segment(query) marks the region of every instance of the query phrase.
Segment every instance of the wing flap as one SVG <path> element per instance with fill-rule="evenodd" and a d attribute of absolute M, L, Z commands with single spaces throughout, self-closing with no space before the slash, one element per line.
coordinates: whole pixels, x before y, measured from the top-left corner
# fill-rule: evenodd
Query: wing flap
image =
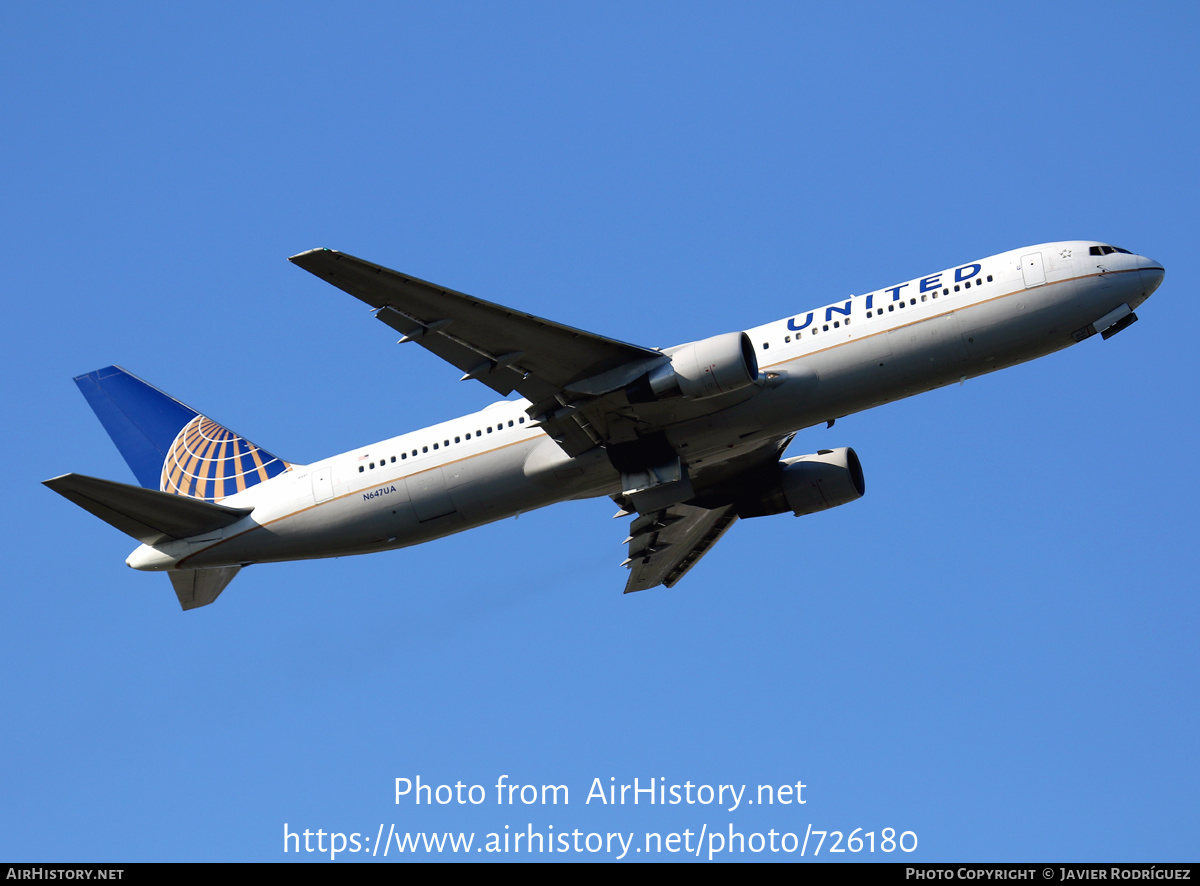
<path fill-rule="evenodd" d="M 663 510 L 638 516 L 631 524 L 629 543 L 629 566 L 631 571 L 624 593 L 646 590 L 661 584 L 672 587 L 709 551 L 738 518 L 732 506 L 710 509 L 677 503 Z"/>
<path fill-rule="evenodd" d="M 145 544 L 154 545 L 166 540 L 184 538 L 230 526 L 250 513 L 253 508 L 233 508 L 188 497 L 72 473 L 44 481 L 44 485 L 118 529 Z"/>

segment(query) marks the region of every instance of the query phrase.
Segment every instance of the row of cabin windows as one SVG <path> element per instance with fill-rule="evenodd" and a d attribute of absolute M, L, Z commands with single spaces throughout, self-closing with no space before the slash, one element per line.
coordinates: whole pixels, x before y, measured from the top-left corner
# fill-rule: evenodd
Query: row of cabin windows
<path fill-rule="evenodd" d="M 841 320 L 823 324 L 819 329 L 814 326 L 809 335 L 816 335 L 822 331 L 829 331 L 831 327 L 837 329 L 843 324 L 850 325 L 852 319 L 846 318 Z M 902 310 L 906 305 L 903 299 L 887 305 L 887 311 L 892 312 L 898 307 Z M 972 287 L 972 281 L 968 280 L 963 284 L 956 284 L 953 288 L 956 293 L 964 287 L 968 289 Z M 881 316 L 884 312 L 883 308 L 866 311 L 866 317 L 870 318 L 876 315 Z M 915 306 L 917 302 L 917 297 L 908 298 L 908 306 Z M 942 288 L 941 296 L 949 296 L 950 288 Z M 920 296 L 920 302 L 926 302 L 930 296 L 928 293 Z M 784 343 L 791 343 L 792 337 L 788 334 L 784 339 Z M 769 349 L 770 343 L 765 341 L 762 345 L 763 350 Z M 935 290 L 931 295 L 934 300 L 938 299 L 939 295 Z M 986 282 L 993 282 L 993 275 L 987 275 Z M 975 286 L 981 286 L 984 280 L 974 281 Z M 796 341 L 800 340 L 802 333 L 796 335 Z"/>
<path fill-rule="evenodd" d="M 373 469 L 397 462 L 397 456 L 391 455 L 390 461 L 386 458 L 377 462 L 371 462 L 365 466 L 360 464 L 358 469 L 360 473 L 368 469 Z M 468 432 L 463 435 L 453 437 L 453 443 L 457 444 L 472 439 L 472 433 Z M 419 453 L 430 453 L 431 445 L 424 445 L 419 451 L 415 448 L 411 450 L 411 457 L 417 457 Z M 505 426 L 502 421 L 494 427 L 490 426 L 486 428 L 486 433 L 501 432 Z M 435 442 L 431 444 L 433 450 L 452 445 L 450 439 L 446 438 L 441 444 Z M 526 420 L 524 416 L 515 421 L 511 420 L 507 421 L 507 427 L 511 428 L 518 424 L 524 424 Z M 399 460 L 407 460 L 410 456 L 408 451 L 400 453 Z M 477 429 L 474 433 L 475 438 L 483 437 L 485 431 Z"/>

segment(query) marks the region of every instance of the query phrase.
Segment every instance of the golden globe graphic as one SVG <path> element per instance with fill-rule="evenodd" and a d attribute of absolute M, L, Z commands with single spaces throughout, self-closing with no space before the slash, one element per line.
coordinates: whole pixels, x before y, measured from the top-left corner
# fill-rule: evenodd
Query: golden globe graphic
<path fill-rule="evenodd" d="M 171 445 L 164 460 L 159 490 L 212 502 L 216 502 L 281 473 L 290 467 L 287 463 L 204 416 L 198 414 L 182 428 Z"/>

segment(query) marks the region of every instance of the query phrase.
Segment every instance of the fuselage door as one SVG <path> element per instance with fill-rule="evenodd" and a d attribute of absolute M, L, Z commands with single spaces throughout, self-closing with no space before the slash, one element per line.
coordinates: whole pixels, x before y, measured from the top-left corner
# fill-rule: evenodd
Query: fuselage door
<path fill-rule="evenodd" d="M 1040 251 L 1022 256 L 1022 271 L 1026 288 L 1030 288 L 1044 284 L 1046 279 L 1042 255 Z"/>
<path fill-rule="evenodd" d="M 314 501 L 318 503 L 327 500 L 332 497 L 331 467 L 327 466 L 313 472 L 312 477 L 312 489 Z"/>

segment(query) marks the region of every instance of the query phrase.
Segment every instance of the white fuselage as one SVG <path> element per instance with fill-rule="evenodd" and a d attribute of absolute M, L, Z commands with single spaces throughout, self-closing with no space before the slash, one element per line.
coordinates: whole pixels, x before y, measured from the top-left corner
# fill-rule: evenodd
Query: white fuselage
<path fill-rule="evenodd" d="M 1163 279 L 1162 267 L 1148 258 L 1123 252 L 1092 255 L 1093 241 L 1066 241 L 1013 250 L 746 330 L 755 348 L 762 377 L 752 388 L 697 403 L 694 412 L 665 429 L 667 439 L 701 481 L 707 460 L 726 459 L 796 430 L 1054 352 L 1088 335 L 1097 320 L 1140 305 Z M 526 400 L 499 401 L 481 411 L 290 470 L 221 502 L 232 507 L 253 507 L 253 513 L 233 525 L 201 537 L 140 548 L 126 560 L 133 568 L 154 570 L 221 566 L 356 554 L 413 545 L 563 500 L 620 493 L 622 479 L 601 447 L 572 459 L 528 418 Z"/>

